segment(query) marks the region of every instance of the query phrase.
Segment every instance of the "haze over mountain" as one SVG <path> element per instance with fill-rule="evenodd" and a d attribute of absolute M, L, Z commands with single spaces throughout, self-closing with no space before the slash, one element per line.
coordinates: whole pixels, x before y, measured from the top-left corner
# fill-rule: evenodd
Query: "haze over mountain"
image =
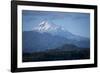
<path fill-rule="evenodd" d="M 73 46 L 75 46 L 79 48 L 89 48 L 90 46 L 90 42 L 89 38 L 84 37 L 76 35 L 72 33 L 60 26 L 55 24 L 52 22 L 47 21 L 43 21 L 41 22 L 34 27 L 33 26 L 33 30 L 31 31 L 23 31 L 23 50 L 26 52 L 40 51 L 44 51 L 49 49 L 53 49 L 61 46 L 65 44 L 70 45 L 70 47 Z"/>
<path fill-rule="evenodd" d="M 79 35 L 81 36 L 90 38 L 90 14 L 88 13 L 72 12 L 62 12 L 48 11 L 41 11 L 27 10 L 23 10 L 22 13 L 22 17 L 23 31 L 29 31 L 33 29 L 34 25 L 36 25 L 36 26 L 44 21 L 48 22 L 52 24 L 57 24 L 55 25 L 60 26 L 64 28 L 65 29 L 66 29 L 73 34 Z"/>

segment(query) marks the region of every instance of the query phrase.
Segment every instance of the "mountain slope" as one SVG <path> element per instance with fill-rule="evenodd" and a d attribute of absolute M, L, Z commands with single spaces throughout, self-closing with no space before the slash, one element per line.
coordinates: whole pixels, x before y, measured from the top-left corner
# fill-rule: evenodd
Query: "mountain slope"
<path fill-rule="evenodd" d="M 54 36 L 50 34 L 46 33 L 42 33 L 31 31 L 24 31 L 23 34 L 23 51 L 26 52 L 40 51 L 42 51 L 46 50 L 50 48 L 55 48 L 64 44 L 67 43 L 68 39 L 62 37 L 56 36 Z"/>

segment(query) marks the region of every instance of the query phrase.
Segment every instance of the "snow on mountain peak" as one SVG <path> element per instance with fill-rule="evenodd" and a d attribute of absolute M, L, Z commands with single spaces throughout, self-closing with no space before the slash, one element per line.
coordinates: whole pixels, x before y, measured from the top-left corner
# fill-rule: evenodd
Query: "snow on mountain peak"
<path fill-rule="evenodd" d="M 49 31 L 53 32 L 51 31 L 57 31 L 59 29 L 64 29 L 60 27 L 60 26 L 50 22 L 46 21 L 42 21 L 42 22 L 38 24 L 38 25 L 33 28 L 33 30 L 40 32 L 51 32 Z"/>

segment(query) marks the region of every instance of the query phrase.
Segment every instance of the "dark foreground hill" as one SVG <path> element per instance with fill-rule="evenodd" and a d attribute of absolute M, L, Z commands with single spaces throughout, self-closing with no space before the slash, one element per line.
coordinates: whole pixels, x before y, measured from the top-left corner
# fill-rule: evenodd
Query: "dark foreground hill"
<path fill-rule="evenodd" d="M 89 59 L 90 57 L 90 49 L 88 48 L 80 48 L 76 46 L 67 44 L 66 44 L 62 46 L 54 49 L 49 49 L 45 51 L 37 52 L 27 53 L 23 53 L 23 62 L 28 62 L 43 61 L 49 61 L 64 60 L 74 60 L 85 59 Z"/>

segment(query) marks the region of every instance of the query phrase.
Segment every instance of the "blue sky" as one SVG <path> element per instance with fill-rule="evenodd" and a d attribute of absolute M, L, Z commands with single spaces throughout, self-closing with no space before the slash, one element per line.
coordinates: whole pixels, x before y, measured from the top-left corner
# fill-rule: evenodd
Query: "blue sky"
<path fill-rule="evenodd" d="M 79 35 L 85 37 L 90 37 L 90 14 L 88 13 L 82 13 L 68 12 L 58 12 L 48 11 L 50 12 L 46 11 L 34 11 L 30 10 L 32 11 L 27 10 L 23 10 L 22 13 L 22 17 L 23 31 L 27 31 L 32 30 L 32 29 L 34 26 L 34 25 L 38 24 L 44 20 L 46 20 L 54 23 L 54 24 L 62 26 L 64 28 L 70 32 L 74 34 Z"/>

